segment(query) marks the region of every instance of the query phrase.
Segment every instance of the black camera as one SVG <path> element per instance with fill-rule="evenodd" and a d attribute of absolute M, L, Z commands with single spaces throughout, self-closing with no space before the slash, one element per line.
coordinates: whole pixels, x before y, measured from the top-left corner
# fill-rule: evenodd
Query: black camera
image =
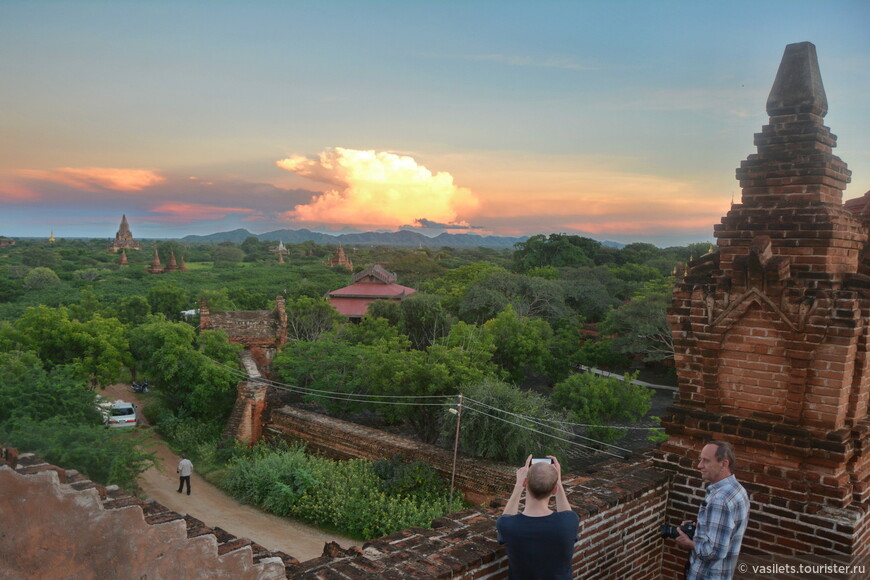
<path fill-rule="evenodd" d="M 678 537 L 678 528 L 684 532 L 690 539 L 693 539 L 696 529 L 696 524 L 690 522 L 680 526 L 663 525 L 659 527 L 659 530 L 662 538 L 668 539 L 669 538 L 673 539 Z"/>

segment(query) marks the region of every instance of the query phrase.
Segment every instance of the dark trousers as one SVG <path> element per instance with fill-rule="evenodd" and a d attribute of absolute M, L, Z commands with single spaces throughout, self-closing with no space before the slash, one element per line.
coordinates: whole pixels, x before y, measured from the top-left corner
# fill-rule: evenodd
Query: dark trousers
<path fill-rule="evenodd" d="M 186 483 L 187 487 L 187 495 L 190 495 L 191 491 L 190 482 L 190 476 L 179 476 L 179 484 L 178 493 L 181 493 L 185 483 Z"/>

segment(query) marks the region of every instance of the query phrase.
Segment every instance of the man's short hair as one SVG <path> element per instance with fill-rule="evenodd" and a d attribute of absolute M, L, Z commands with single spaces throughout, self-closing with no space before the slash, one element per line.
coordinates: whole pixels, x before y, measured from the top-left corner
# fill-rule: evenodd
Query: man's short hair
<path fill-rule="evenodd" d="M 728 459 L 729 465 L 729 469 L 733 474 L 736 458 L 733 446 L 729 442 L 713 440 L 707 444 L 716 446 L 715 458 L 720 462 Z"/>
<path fill-rule="evenodd" d="M 554 466 L 549 463 L 537 463 L 530 466 L 527 475 L 527 491 L 536 499 L 546 499 L 551 495 L 557 483 L 558 475 Z"/>

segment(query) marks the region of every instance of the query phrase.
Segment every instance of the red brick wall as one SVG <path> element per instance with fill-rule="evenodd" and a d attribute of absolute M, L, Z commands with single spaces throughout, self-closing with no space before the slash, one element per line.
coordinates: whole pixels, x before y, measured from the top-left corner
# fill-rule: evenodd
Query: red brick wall
<path fill-rule="evenodd" d="M 633 464 L 616 463 L 601 467 L 594 477 L 568 477 L 565 482 L 569 500 L 581 519 L 573 560 L 573 577 L 586 580 L 650 580 L 660 578 L 662 544 L 657 528 L 663 523 L 669 479 L 667 475 L 649 468 L 645 461 Z M 496 541 L 495 522 L 505 503 L 502 498 L 489 506 L 467 510 L 433 521 L 433 529 L 411 528 L 364 544 L 359 551 L 340 552 L 291 567 L 288 578 L 394 578 L 398 579 L 417 578 L 479 580 L 503 580 L 507 578 L 508 565 L 503 548 Z"/>
<path fill-rule="evenodd" d="M 4 533 L 0 533 L 0 578 L 181 578 L 196 579 L 231 578 L 261 580 L 285 578 L 287 566 L 296 565 L 296 559 L 279 552 L 273 552 L 248 540 L 237 538 L 224 531 L 210 528 L 194 518 L 173 512 L 156 502 L 145 502 L 113 487 L 101 487 L 75 472 L 47 464 L 31 454 L 10 454 L 0 447 L 0 457 L 7 457 L 9 465 L 0 464 L 0 519 Z"/>
<path fill-rule="evenodd" d="M 657 465 L 675 473 L 667 517 L 673 521 L 694 518 L 703 489 L 693 465 L 703 444 L 712 439 L 728 440 L 738 452 L 737 475 L 750 493 L 752 509 L 744 546 L 747 553 L 861 555 L 870 552 L 867 529 L 870 509 L 870 375 L 867 368 L 870 304 L 870 279 L 862 257 L 867 253 L 868 231 L 842 204 L 842 193 L 851 176 L 845 164 L 831 153 L 837 139 L 822 122 L 828 107 L 812 44 L 789 45 L 768 102 L 770 121 L 755 138 L 757 149 L 736 171 L 744 194 L 714 229 L 719 250 L 690 263 L 675 288 L 669 319 L 673 331 L 680 396 L 663 423 L 669 436 L 657 454 Z M 672 574 L 681 568 L 686 555 L 667 546 L 663 568 Z"/>

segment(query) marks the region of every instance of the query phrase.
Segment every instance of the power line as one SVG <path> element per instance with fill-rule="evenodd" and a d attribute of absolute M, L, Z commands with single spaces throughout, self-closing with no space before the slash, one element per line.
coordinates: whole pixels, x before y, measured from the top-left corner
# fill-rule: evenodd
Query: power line
<path fill-rule="evenodd" d="M 619 450 L 630 453 L 632 452 L 629 450 L 588 437 L 579 435 L 571 431 L 568 431 L 560 427 L 552 427 L 535 418 L 521 415 L 495 407 L 467 397 L 465 397 L 466 405 L 470 402 L 474 404 L 477 404 L 502 413 L 523 419 L 543 427 L 550 428 L 560 432 L 570 434 L 576 437 Z M 523 426 L 506 420 L 505 421 L 518 426 Z"/>
<path fill-rule="evenodd" d="M 259 383 L 278 389 L 302 395 L 337 401 L 361 403 L 371 405 L 436 406 L 451 407 L 454 403 L 443 399 L 453 399 L 460 395 L 376 395 L 361 393 L 348 393 L 290 385 L 261 377 L 251 377 L 245 372 L 207 356 L 212 361 L 234 375 L 248 381 Z M 603 446 L 628 453 L 632 451 L 589 437 L 583 436 L 563 428 L 546 424 L 543 420 L 515 413 L 466 397 L 466 409 L 476 412 L 496 420 L 580 447 L 616 457 L 622 458 L 624 456 L 574 441 L 524 425 L 473 407 L 474 404 L 530 422 L 544 428 L 550 429 Z M 416 399 L 440 399 L 444 402 L 420 402 Z M 562 423 L 562 425 L 571 425 L 571 423 Z"/>
<path fill-rule="evenodd" d="M 581 448 L 588 449 L 623 459 L 625 457 L 606 450 L 597 448 L 551 434 L 540 431 L 531 427 L 512 422 L 506 419 L 467 406 L 466 408 L 494 419 L 508 423 L 517 427 L 525 429 L 551 438 L 556 439 Z M 599 444 L 611 446 L 605 443 L 596 441 Z M 593 441 L 595 441 L 594 439 L 584 438 Z M 631 453 L 628 449 L 624 451 Z"/>

